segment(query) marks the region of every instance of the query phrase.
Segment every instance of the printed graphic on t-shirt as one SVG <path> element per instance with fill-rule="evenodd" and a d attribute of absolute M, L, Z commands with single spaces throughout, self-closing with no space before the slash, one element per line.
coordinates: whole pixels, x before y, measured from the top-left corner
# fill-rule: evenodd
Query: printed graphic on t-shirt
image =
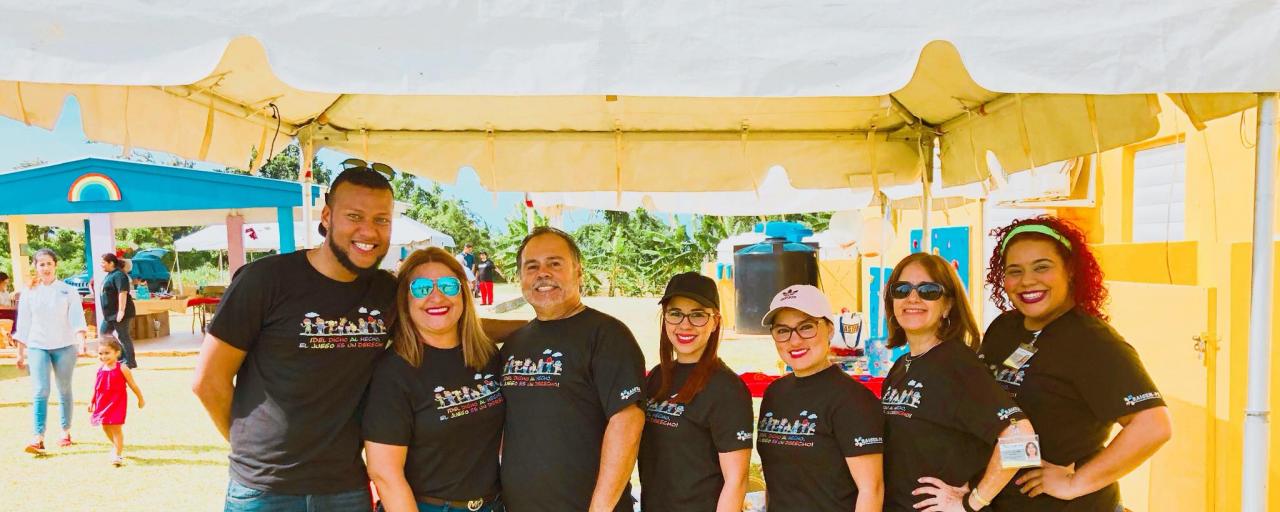
<path fill-rule="evenodd" d="M 1136 395 L 1131 394 L 1124 396 L 1124 404 L 1130 407 L 1150 400 L 1161 399 L 1162 395 L 1158 392 L 1153 391 Z"/>
<path fill-rule="evenodd" d="M 996 380 L 1012 397 L 1016 397 L 1025 377 L 1026 373 L 1032 366 L 1032 362 L 1027 362 L 1017 369 L 1010 368 L 1004 365 L 990 364 L 987 365 Z"/>
<path fill-rule="evenodd" d="M 434 388 L 434 398 L 441 413 L 440 420 L 445 421 L 488 409 L 504 403 L 504 399 L 500 391 L 500 385 L 492 379 L 493 375 L 476 373 L 473 378 L 477 383 L 473 386 L 462 386 L 456 389 L 447 389 L 441 385 Z"/>
<path fill-rule="evenodd" d="M 909 418 L 913 417 L 915 410 L 920 407 L 924 384 L 913 379 L 907 382 L 904 387 L 888 386 L 882 396 L 882 407 L 885 415 L 895 415 Z"/>
<path fill-rule="evenodd" d="M 805 410 L 800 412 L 797 418 L 775 417 L 773 412 L 766 412 L 760 418 L 757 428 L 759 435 L 759 442 L 784 446 L 791 446 L 810 447 L 814 446 L 813 437 L 816 433 L 818 422 L 818 415 Z"/>
<path fill-rule="evenodd" d="M 386 347 L 387 329 L 380 310 L 362 307 L 357 310 L 359 315 L 355 318 L 341 317 L 334 319 L 328 319 L 315 312 L 307 312 L 300 323 L 301 329 L 300 335 L 304 337 L 297 347 L 305 349 L 337 349 L 382 348 Z"/>
<path fill-rule="evenodd" d="M 535 387 L 560 387 L 560 383 L 557 378 L 563 373 L 563 353 L 546 348 L 538 358 L 530 358 L 518 359 L 513 355 L 508 357 L 503 369 L 502 386 Z"/>
<path fill-rule="evenodd" d="M 671 402 L 666 400 L 658 401 L 654 399 L 647 400 L 645 408 L 646 418 L 648 423 L 674 428 L 679 426 L 679 422 L 685 411 L 685 405 Z M 672 398 L 676 397 L 673 393 Z"/>

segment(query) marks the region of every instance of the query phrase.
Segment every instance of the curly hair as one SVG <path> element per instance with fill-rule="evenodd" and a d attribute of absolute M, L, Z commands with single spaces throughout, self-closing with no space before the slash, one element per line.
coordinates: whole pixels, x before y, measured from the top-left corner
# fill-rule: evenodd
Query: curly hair
<path fill-rule="evenodd" d="M 1070 291 L 1077 307 L 1091 315 L 1104 321 L 1109 319 L 1103 310 L 1108 300 L 1108 294 L 1102 270 L 1096 258 L 1089 248 L 1084 232 L 1076 225 L 1066 220 L 1050 215 L 1042 215 L 1034 218 L 1017 220 L 1006 226 L 992 230 L 989 234 L 998 241 L 989 262 L 986 284 L 991 291 L 990 299 L 1001 311 L 1010 311 L 1014 308 L 1004 289 L 1005 265 L 1003 248 L 1008 245 L 1002 243 L 1006 235 L 1019 226 L 1037 224 L 1049 227 L 1070 241 L 1071 249 L 1049 236 L 1034 232 L 1023 232 L 1015 235 L 1011 241 L 1037 238 L 1051 242 L 1064 262 L 1068 271 Z"/>

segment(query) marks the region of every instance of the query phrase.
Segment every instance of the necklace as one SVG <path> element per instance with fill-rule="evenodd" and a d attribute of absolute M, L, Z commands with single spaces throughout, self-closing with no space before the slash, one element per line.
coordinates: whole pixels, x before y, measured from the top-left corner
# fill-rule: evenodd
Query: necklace
<path fill-rule="evenodd" d="M 579 303 L 576 307 L 555 319 L 556 320 L 564 319 L 575 315 L 582 311 L 586 308 L 585 304 Z"/>
<path fill-rule="evenodd" d="M 939 339 L 935 344 L 919 354 L 912 356 L 909 352 L 903 356 L 905 359 L 905 365 L 904 372 L 909 372 L 911 367 L 912 361 L 923 357 L 943 342 Z"/>

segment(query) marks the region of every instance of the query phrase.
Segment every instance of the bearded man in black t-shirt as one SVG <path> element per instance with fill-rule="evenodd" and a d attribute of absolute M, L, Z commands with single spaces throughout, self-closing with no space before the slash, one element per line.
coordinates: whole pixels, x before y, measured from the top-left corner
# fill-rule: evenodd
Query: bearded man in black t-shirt
<path fill-rule="evenodd" d="M 523 241 L 517 254 L 523 296 L 536 312 L 536 319 L 513 333 L 501 348 L 500 359 L 503 366 L 502 390 L 507 406 L 501 473 L 503 501 L 511 512 L 632 511 L 629 483 L 645 419 L 641 409 L 644 360 L 634 336 L 620 321 L 581 303 L 580 288 L 582 273 L 580 253 L 569 234 L 546 227 L 536 229 Z"/>
<path fill-rule="evenodd" d="M 368 511 L 371 500 L 362 454 L 357 408 L 370 379 L 375 359 L 383 352 L 389 338 L 386 329 L 324 329 L 312 326 L 390 325 L 394 322 L 396 280 L 377 266 L 388 250 L 393 212 L 393 192 L 386 177 L 363 164 L 347 169 L 334 180 L 324 206 L 319 232 L 326 237 L 318 248 L 262 258 L 239 269 L 210 325 L 201 349 L 193 389 L 222 435 L 231 443 L 229 483 L 225 511 L 291 510 Z"/>

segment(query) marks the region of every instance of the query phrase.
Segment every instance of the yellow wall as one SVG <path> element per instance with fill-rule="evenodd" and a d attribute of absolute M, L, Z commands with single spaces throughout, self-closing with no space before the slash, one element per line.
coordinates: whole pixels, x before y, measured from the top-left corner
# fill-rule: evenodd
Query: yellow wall
<path fill-rule="evenodd" d="M 1071 214 L 1099 219 L 1090 239 L 1106 243 L 1095 246 L 1107 279 L 1161 285 L 1189 285 L 1211 290 L 1212 307 L 1221 318 L 1212 328 L 1206 388 L 1212 408 L 1212 429 L 1175 423 L 1175 436 L 1201 436 L 1212 457 L 1210 490 L 1215 511 L 1239 510 L 1243 422 L 1247 388 L 1248 334 L 1254 175 L 1255 110 L 1210 122 L 1204 131 L 1196 132 L 1185 117 L 1163 97 L 1160 134 L 1148 141 L 1102 154 L 1097 208 Z M 1178 141 L 1186 144 L 1186 242 L 1132 244 L 1132 161 L 1134 152 Z M 1150 305 L 1152 328 L 1164 318 L 1203 313 L 1183 306 L 1155 303 Z M 1272 449 L 1269 502 L 1280 507 L 1280 450 Z M 1171 363 L 1168 354 L 1144 354 L 1144 363 L 1155 373 Z M 1280 381 L 1272 378 L 1272 411 L 1280 407 Z M 1185 332 L 1171 340 L 1171 354 L 1185 351 Z M 1169 482 L 1162 486 L 1156 477 L 1157 492 L 1178 493 L 1180 487 Z M 1280 334 L 1280 300 L 1273 318 L 1273 339 Z M 1271 446 L 1280 446 L 1280 428 L 1272 427 Z M 1272 351 L 1272 367 L 1280 369 L 1280 351 Z M 1185 510 L 1201 510 L 1205 506 L 1188 503 Z M 1156 382 L 1164 387 L 1181 384 Z"/>
<path fill-rule="evenodd" d="M 1247 386 L 1249 298 L 1254 179 L 1255 110 L 1209 122 L 1203 131 L 1196 131 L 1186 117 L 1162 96 L 1161 130 L 1153 139 L 1101 154 L 1095 207 L 1064 209 L 1055 213 L 1084 227 L 1115 294 L 1113 308 L 1127 316 L 1116 321 L 1138 345 L 1149 371 L 1165 381 L 1156 384 L 1184 396 L 1175 399 L 1175 444 L 1125 479 L 1126 502 L 1135 512 L 1163 510 L 1203 510 L 1211 506 L 1216 511 L 1239 511 L 1243 421 Z M 1135 152 L 1181 141 L 1186 149 L 1186 230 L 1183 242 L 1133 243 L 1133 159 Z M 931 214 L 931 226 L 968 225 L 973 230 L 971 283 L 981 283 L 988 255 L 981 253 L 982 206 L 974 205 Z M 896 240 L 885 252 L 884 265 L 891 266 L 909 253 L 909 230 L 921 225 L 920 211 L 895 212 Z M 1194 358 L 1192 333 L 1184 316 L 1205 324 L 1209 348 L 1203 356 L 1202 372 L 1186 378 L 1187 357 Z M 1270 502 L 1280 508 L 1280 440 L 1280 426 L 1272 426 L 1272 472 L 1269 479 Z M 1280 411 L 1280 379 L 1272 378 L 1272 411 Z M 1280 300 L 1276 300 L 1272 338 L 1280 337 Z M 1272 350 L 1273 375 L 1280 375 L 1280 350 Z M 980 285 L 972 290 L 971 304 L 983 305 Z M 872 258 L 863 260 L 861 277 L 880 260 Z M 1198 399 L 1187 399 L 1188 388 L 1204 394 Z M 1197 463 L 1207 465 L 1207 471 L 1186 466 Z M 1197 462 L 1182 462 L 1182 457 L 1198 456 Z M 865 217 L 878 217 L 878 211 L 867 211 Z M 1181 330 L 1169 328 L 1178 319 Z M 869 305 L 863 297 L 864 312 Z"/>

